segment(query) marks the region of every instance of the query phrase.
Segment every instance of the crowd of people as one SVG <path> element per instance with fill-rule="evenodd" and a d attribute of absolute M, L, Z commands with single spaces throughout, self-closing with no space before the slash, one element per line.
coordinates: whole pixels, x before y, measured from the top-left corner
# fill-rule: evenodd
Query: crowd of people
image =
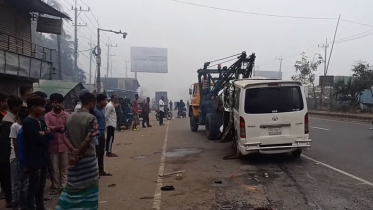
<path fill-rule="evenodd" d="M 26 210 L 45 210 L 44 199 L 44 192 L 49 174 L 51 182 L 50 195 L 59 195 L 59 200 L 55 209 L 98 209 L 98 180 L 100 176 L 112 176 L 112 174 L 104 170 L 104 157 L 106 151 L 106 157 L 118 157 L 113 151 L 113 145 L 118 116 L 117 109 L 119 103 L 118 97 L 115 93 L 108 99 L 105 94 L 94 95 L 86 90 L 82 90 L 79 96 L 79 103 L 71 114 L 64 109 L 64 96 L 55 92 L 48 97 L 44 92 L 33 92 L 32 87 L 24 86 L 19 89 L 21 97 L 10 95 L 0 94 L 0 171 L 1 196 L 6 200 L 6 208 Z M 133 119 L 132 130 L 138 130 L 140 109 L 138 101 L 138 94 L 132 102 L 132 111 Z M 143 128 L 149 127 L 150 99 L 149 97 L 142 106 Z M 159 109 L 164 112 L 164 102 Z M 164 122 L 160 120 L 160 126 Z"/>

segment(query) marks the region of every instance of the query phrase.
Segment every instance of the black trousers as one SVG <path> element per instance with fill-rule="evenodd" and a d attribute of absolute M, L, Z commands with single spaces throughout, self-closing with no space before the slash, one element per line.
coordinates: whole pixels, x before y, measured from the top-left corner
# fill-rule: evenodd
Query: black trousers
<path fill-rule="evenodd" d="M 106 147 L 106 152 L 111 153 L 112 151 L 112 144 L 113 146 L 114 138 L 115 128 L 111 126 L 108 126 L 107 129 Z"/>
<path fill-rule="evenodd" d="M 159 124 L 162 125 L 163 125 L 163 119 L 165 115 L 163 111 L 160 111 L 159 114 L 160 115 L 159 118 Z"/>
<path fill-rule="evenodd" d="M 11 182 L 11 171 L 10 162 L 8 163 L 0 163 L 0 180 L 1 186 L 4 191 L 6 203 L 12 203 L 12 199 Z"/>
<path fill-rule="evenodd" d="M 41 169 L 32 169 L 26 173 L 29 179 L 29 183 L 27 193 L 27 205 L 28 209 L 32 209 L 41 210 L 45 209 L 44 206 L 44 190 L 46 185 L 47 173 L 47 167 L 45 167 Z"/>
<path fill-rule="evenodd" d="M 142 114 L 143 120 L 142 124 L 144 127 L 146 123 L 147 126 L 151 125 L 149 123 L 149 113 L 144 113 Z"/>
<path fill-rule="evenodd" d="M 105 145 L 105 135 L 101 135 L 99 136 L 98 137 L 98 145 L 96 147 L 96 154 L 98 161 L 99 174 L 104 172 L 104 161 Z"/>

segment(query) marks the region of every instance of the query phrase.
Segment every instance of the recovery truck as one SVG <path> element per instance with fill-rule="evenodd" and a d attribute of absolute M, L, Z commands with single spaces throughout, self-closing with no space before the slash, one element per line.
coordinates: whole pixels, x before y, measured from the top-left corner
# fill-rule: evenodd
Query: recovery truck
<path fill-rule="evenodd" d="M 233 102 L 229 100 L 230 82 L 237 79 L 242 79 L 251 77 L 256 57 L 254 53 L 249 56 L 247 56 L 246 52 L 243 52 L 237 56 L 237 61 L 230 66 L 221 68 L 219 63 L 217 69 L 208 69 L 209 65 L 214 61 L 205 63 L 203 68 L 197 70 L 198 78 L 198 82 L 192 85 L 188 92 L 191 96 L 191 103 L 189 108 L 190 126 L 191 131 L 196 132 L 198 131 L 199 125 L 205 125 L 206 135 L 209 140 L 215 140 L 220 139 L 221 142 L 228 142 L 232 140 L 233 130 L 232 113 L 225 107 L 230 107 Z"/>

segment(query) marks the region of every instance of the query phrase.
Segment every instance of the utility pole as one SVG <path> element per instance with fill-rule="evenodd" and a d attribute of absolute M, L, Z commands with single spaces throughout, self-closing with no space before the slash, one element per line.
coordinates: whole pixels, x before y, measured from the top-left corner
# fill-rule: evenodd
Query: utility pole
<path fill-rule="evenodd" d="M 59 70 L 58 74 L 59 72 L 59 80 L 62 80 L 62 70 L 61 55 L 61 35 L 57 35 L 57 39 L 58 55 L 58 69 L 59 67 L 58 72 Z"/>
<path fill-rule="evenodd" d="M 276 57 L 275 59 L 280 61 L 280 65 L 279 72 L 283 71 L 282 70 L 282 61 L 284 60 L 282 56 L 282 53 L 280 57 Z"/>
<path fill-rule="evenodd" d="M 322 109 L 323 98 L 323 94 L 325 85 L 325 81 L 327 73 L 327 61 L 326 63 L 327 57 L 327 49 L 329 46 L 326 38 L 326 43 L 322 45 L 318 45 L 318 47 L 323 48 L 325 53 L 324 62 L 324 71 L 323 78 L 320 85 L 321 88 L 320 93 L 320 109 Z"/>
<path fill-rule="evenodd" d="M 128 78 L 128 71 L 127 64 L 130 63 L 128 60 L 123 61 L 125 62 L 126 66 L 126 78 Z"/>
<path fill-rule="evenodd" d="M 89 49 L 90 58 L 89 73 L 89 84 L 91 84 L 92 68 L 92 42 L 91 37 L 90 35 L 90 40 L 89 44 L 90 48 L 89 47 L 90 51 Z"/>
<path fill-rule="evenodd" d="M 84 10 L 80 7 L 78 10 L 77 5 L 77 0 L 75 0 L 75 8 L 71 8 L 74 10 L 75 14 L 74 21 L 75 21 L 74 26 L 74 66 L 73 81 L 78 81 L 78 69 L 77 65 L 78 53 L 78 37 L 77 33 L 78 29 L 78 26 L 87 26 L 87 23 L 86 25 L 82 25 L 78 24 L 78 17 L 80 13 L 78 15 L 78 11 L 81 12 L 90 11 L 90 9 Z"/>
<path fill-rule="evenodd" d="M 98 32 L 97 39 L 97 45 L 95 48 L 94 53 L 96 57 L 97 67 L 97 92 L 100 92 L 101 90 L 100 72 L 101 60 L 101 56 L 100 39 L 100 31 L 104 31 L 118 34 L 122 34 L 123 35 L 123 39 L 125 39 L 127 35 L 127 33 L 120 30 L 118 31 L 108 30 L 97 28 L 97 34 Z"/>
<path fill-rule="evenodd" d="M 106 76 L 109 77 L 109 70 L 110 70 L 109 66 L 110 68 L 109 64 L 110 60 L 110 56 L 115 56 L 115 54 L 113 55 L 110 54 L 110 48 L 113 47 L 117 47 L 117 45 L 113 46 L 115 45 L 110 44 L 110 41 L 108 36 L 108 41 L 107 45 L 108 49 L 107 56 L 107 71 Z"/>

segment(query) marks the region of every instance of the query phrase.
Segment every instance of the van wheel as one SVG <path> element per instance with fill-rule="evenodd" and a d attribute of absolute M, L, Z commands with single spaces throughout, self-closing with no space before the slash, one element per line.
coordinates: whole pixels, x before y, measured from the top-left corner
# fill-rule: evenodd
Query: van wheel
<path fill-rule="evenodd" d="M 291 152 L 292 156 L 296 158 L 299 158 L 301 156 L 302 152 L 302 150 L 298 150 Z"/>
<path fill-rule="evenodd" d="M 206 134 L 208 139 L 211 140 L 217 140 L 220 133 L 220 132 L 217 121 L 217 115 L 214 113 L 208 113 L 206 117 L 205 126 Z"/>
<path fill-rule="evenodd" d="M 197 132 L 198 130 L 198 126 L 199 128 L 198 123 L 198 118 L 196 117 L 190 116 L 190 128 L 192 132 Z"/>

